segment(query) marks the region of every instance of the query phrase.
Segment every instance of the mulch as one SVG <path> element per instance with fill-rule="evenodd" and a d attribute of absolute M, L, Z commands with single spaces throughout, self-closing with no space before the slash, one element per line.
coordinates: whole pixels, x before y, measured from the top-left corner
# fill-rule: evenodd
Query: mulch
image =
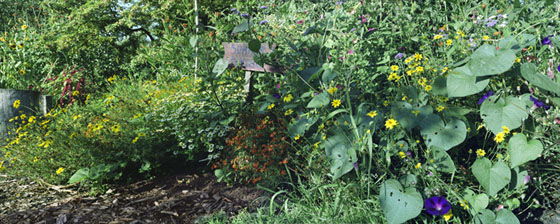
<path fill-rule="evenodd" d="M 71 223 L 197 223 L 204 217 L 219 212 L 223 212 L 229 216 L 234 215 L 243 210 L 251 211 L 264 204 L 267 199 L 263 191 L 254 187 L 242 186 L 229 186 L 224 183 L 218 183 L 213 174 L 200 174 L 178 175 L 158 179 L 141 181 L 115 190 L 109 190 L 105 194 L 94 197 L 82 194 L 78 194 L 69 190 L 52 186 L 46 187 L 36 182 L 27 182 L 21 179 L 14 181 L 0 175 L 0 223 L 54 223 L 58 224 Z"/>

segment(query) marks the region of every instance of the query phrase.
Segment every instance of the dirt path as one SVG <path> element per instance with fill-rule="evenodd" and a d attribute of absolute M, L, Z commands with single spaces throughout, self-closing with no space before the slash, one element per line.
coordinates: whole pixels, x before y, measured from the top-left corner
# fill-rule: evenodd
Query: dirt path
<path fill-rule="evenodd" d="M 195 223 L 199 217 L 221 211 L 229 215 L 235 214 L 243 209 L 251 210 L 262 204 L 266 199 L 262 190 L 243 186 L 228 186 L 223 183 L 217 183 L 214 175 L 208 174 L 178 175 L 135 183 L 116 190 L 110 190 L 103 195 L 96 197 L 81 196 L 71 192 L 66 192 L 62 189 L 54 190 L 33 182 L 25 183 L 25 179 L 17 180 L 10 180 L 5 177 L 0 177 L 0 223 L 142 223 Z"/>

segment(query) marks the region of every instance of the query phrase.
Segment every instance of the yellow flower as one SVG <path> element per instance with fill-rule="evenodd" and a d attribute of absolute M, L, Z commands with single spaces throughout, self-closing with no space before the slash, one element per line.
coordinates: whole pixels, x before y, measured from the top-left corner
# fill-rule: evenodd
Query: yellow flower
<path fill-rule="evenodd" d="M 417 169 L 421 168 L 421 163 L 417 163 L 415 166 L 416 170 Z"/>
<path fill-rule="evenodd" d="M 34 123 L 36 121 L 36 117 L 35 116 L 31 116 L 28 121 L 30 123 Z"/>
<path fill-rule="evenodd" d="M 120 132 L 120 125 L 117 124 L 117 125 L 112 126 L 112 131 L 116 133 Z"/>
<path fill-rule="evenodd" d="M 390 67 L 392 71 L 398 71 L 399 67 L 397 65 L 393 65 Z"/>
<path fill-rule="evenodd" d="M 386 99 L 383 103 L 384 106 L 388 106 L 389 104 L 389 103 Z"/>
<path fill-rule="evenodd" d="M 426 85 L 425 88 L 425 90 L 429 92 L 430 91 L 432 90 L 432 86 L 430 85 Z"/>
<path fill-rule="evenodd" d="M 407 64 L 411 62 L 414 58 L 415 57 L 410 57 L 406 59 L 405 60 L 406 65 Z"/>
<path fill-rule="evenodd" d="M 505 137 L 505 133 L 503 132 L 498 133 L 495 137 L 494 140 L 496 143 L 500 143 L 504 141 Z"/>
<path fill-rule="evenodd" d="M 397 80 L 396 81 L 400 80 L 401 77 L 399 76 L 395 73 L 390 73 L 389 77 L 388 78 L 389 81 Z"/>
<path fill-rule="evenodd" d="M 447 213 L 443 215 L 443 218 L 446 220 L 444 221 L 449 221 L 452 216 L 453 216 L 451 208 Z"/>
<path fill-rule="evenodd" d="M 327 90 L 329 94 L 334 94 L 337 90 L 337 88 L 335 87 L 331 87 Z"/>
<path fill-rule="evenodd" d="M 20 105 L 21 101 L 20 103 L 20 100 L 16 100 L 15 102 L 14 100 L 13 107 L 13 108 L 17 109 Z"/>
<path fill-rule="evenodd" d="M 72 96 L 76 96 L 79 95 L 79 91 L 73 91 Z"/>
<path fill-rule="evenodd" d="M 416 115 L 414 116 L 418 116 L 418 115 L 420 111 L 418 110 L 413 110 L 415 111 L 410 111 L 414 114 Z"/>
<path fill-rule="evenodd" d="M 417 66 L 419 67 L 416 67 L 415 71 L 418 73 L 422 73 L 424 70 L 425 69 L 421 66 Z"/>
<path fill-rule="evenodd" d="M 372 118 L 373 118 L 377 115 L 377 111 L 370 111 L 367 115 L 371 117 Z"/>
<path fill-rule="evenodd" d="M 482 39 L 486 41 L 487 40 L 490 38 L 486 35 L 485 36 L 484 35 Z"/>
<path fill-rule="evenodd" d="M 25 70 L 21 69 L 19 70 L 21 71 L 19 71 L 21 75 L 25 75 Z"/>
<path fill-rule="evenodd" d="M 482 157 L 485 156 L 486 153 L 485 150 L 481 149 L 477 149 L 479 150 L 476 150 L 476 153 L 478 157 Z"/>
<path fill-rule="evenodd" d="M 481 124 L 477 127 L 477 131 L 483 128 L 485 125 L 483 123 Z"/>
<path fill-rule="evenodd" d="M 338 99 L 336 99 L 332 101 L 332 106 L 335 108 L 339 107 L 341 103 L 342 102 Z"/>
<path fill-rule="evenodd" d="M 286 116 L 290 115 L 294 112 L 293 111 L 292 109 L 288 109 L 284 114 Z"/>
<path fill-rule="evenodd" d="M 136 143 L 138 141 L 139 137 L 138 136 L 136 137 L 132 140 L 132 143 Z"/>
<path fill-rule="evenodd" d="M 24 114 L 23 114 L 20 116 L 22 121 L 23 120 L 24 120 L 28 117 Z"/>
<path fill-rule="evenodd" d="M 61 167 L 57 169 L 56 172 L 57 175 L 61 174 L 64 170 L 65 169 Z"/>
<path fill-rule="evenodd" d="M 520 63 L 521 61 L 522 60 L 518 57 L 516 57 L 515 61 L 516 63 Z"/>
<path fill-rule="evenodd" d="M 444 73 L 448 71 L 448 67 L 444 67 L 442 70 L 443 74 Z"/>
<path fill-rule="evenodd" d="M 392 119 L 388 119 L 385 123 L 385 126 L 386 128 L 392 130 L 396 125 L 397 127 L 398 123 L 395 119 L 390 118 Z"/>
<path fill-rule="evenodd" d="M 449 46 L 451 46 L 453 42 L 453 40 L 449 39 L 446 41 L 446 45 Z"/>
<path fill-rule="evenodd" d="M 439 112 L 440 112 L 446 108 L 444 107 L 440 105 L 441 106 L 439 106 L 435 109 Z"/>
<path fill-rule="evenodd" d="M 266 108 L 269 110 L 275 107 L 275 104 L 273 103 L 271 104 Z"/>
<path fill-rule="evenodd" d="M 462 209 L 469 209 L 469 206 L 467 201 L 460 201 L 460 206 L 464 208 Z"/>
<path fill-rule="evenodd" d="M 406 101 L 407 97 L 408 96 L 404 96 L 401 98 L 402 101 Z"/>
<path fill-rule="evenodd" d="M 434 40 L 437 40 L 443 37 L 441 34 L 438 34 L 434 36 Z"/>
<path fill-rule="evenodd" d="M 24 30 L 28 28 L 28 26 L 27 25 L 23 25 L 20 27 Z"/>
<path fill-rule="evenodd" d="M 400 157 L 404 159 L 405 157 L 406 159 L 406 154 L 405 153 L 401 151 L 401 152 L 398 153 Z"/>
<path fill-rule="evenodd" d="M 410 70 L 406 71 L 406 72 L 408 76 L 411 76 L 414 71 L 415 70 Z"/>
<path fill-rule="evenodd" d="M 294 97 L 290 94 L 286 95 L 283 99 L 284 102 L 290 102 L 293 98 Z"/>
<path fill-rule="evenodd" d="M 299 134 L 293 138 L 295 139 L 293 140 L 297 140 L 295 141 L 299 140 L 301 136 Z"/>
<path fill-rule="evenodd" d="M 415 60 L 416 61 L 417 61 L 421 60 L 423 56 L 421 55 L 423 54 L 415 53 L 415 55 L 413 56 Z"/>
<path fill-rule="evenodd" d="M 502 126 L 503 131 L 505 134 L 509 134 L 510 133 L 510 129 L 506 126 Z"/>
<path fill-rule="evenodd" d="M 33 162 L 37 162 L 38 160 L 39 159 L 35 156 L 33 160 Z"/>
<path fill-rule="evenodd" d="M 116 78 L 116 77 L 115 73 L 114 75 L 108 78 L 107 80 L 112 84 Z"/>

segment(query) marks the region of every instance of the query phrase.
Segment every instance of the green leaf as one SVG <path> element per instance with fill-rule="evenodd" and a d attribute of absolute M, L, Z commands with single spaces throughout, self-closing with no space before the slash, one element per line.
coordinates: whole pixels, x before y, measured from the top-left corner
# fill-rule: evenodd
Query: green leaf
<path fill-rule="evenodd" d="M 249 40 L 248 47 L 251 51 L 255 53 L 259 53 L 261 48 L 261 44 L 259 40 L 255 39 L 254 39 L 250 41 Z"/>
<path fill-rule="evenodd" d="M 311 101 L 308 103 L 307 108 L 317 108 L 322 107 L 329 104 L 330 100 L 329 96 L 327 92 L 325 92 L 318 94 L 319 95 L 313 97 Z"/>
<path fill-rule="evenodd" d="M 495 224 L 495 220 L 496 216 L 492 211 L 487 209 L 484 209 L 478 213 L 474 218 L 475 224 Z"/>
<path fill-rule="evenodd" d="M 405 189 L 397 180 L 390 179 L 382 183 L 379 196 L 379 200 L 385 216 L 389 224 L 398 223 L 403 223 L 418 216 L 423 208 L 423 200 L 421 194 L 411 187 Z"/>
<path fill-rule="evenodd" d="M 523 133 L 519 133 L 510 138 L 508 146 L 508 152 L 511 157 L 511 167 L 514 168 L 519 166 L 527 162 L 537 159 L 543 151 L 543 146 L 541 142 L 537 139 L 533 139 L 528 142 L 526 137 Z"/>
<path fill-rule="evenodd" d="M 524 185 L 525 185 L 525 178 L 528 174 L 529 173 L 525 170 L 521 171 L 520 172 L 519 167 L 516 167 L 512 169 L 512 178 L 509 185 L 508 189 L 510 190 L 514 190 Z"/>
<path fill-rule="evenodd" d="M 191 36 L 190 40 L 189 41 L 192 48 L 193 46 L 193 49 L 196 45 L 198 41 L 198 37 L 196 36 Z"/>
<path fill-rule="evenodd" d="M 421 120 L 425 117 L 433 113 L 433 108 L 428 105 L 418 108 L 413 108 L 411 104 L 407 102 L 398 102 L 392 105 L 391 112 L 395 117 L 395 118 L 399 123 L 399 125 L 408 130 L 412 129 L 419 125 Z M 418 110 L 418 115 L 412 113 Z"/>
<path fill-rule="evenodd" d="M 511 173 L 510 169 L 504 162 L 500 161 L 496 162 L 493 166 L 491 161 L 488 158 L 484 157 L 476 160 L 472 167 L 472 171 L 474 175 L 480 184 L 486 191 L 490 196 L 492 196 L 502 189 L 510 182 L 511 178 Z"/>
<path fill-rule="evenodd" d="M 447 90 L 449 97 L 462 97 L 475 94 L 480 92 L 489 84 L 489 79 L 482 80 L 477 82 L 477 76 L 473 75 L 467 63 L 467 65 L 452 70 L 447 78 Z"/>
<path fill-rule="evenodd" d="M 456 168 L 452 159 L 449 155 L 444 149 L 434 146 L 430 148 L 430 152 L 434 161 L 433 163 L 437 168 L 439 171 L 444 172 L 450 173 L 454 172 Z"/>
<path fill-rule="evenodd" d="M 228 62 L 224 61 L 223 59 L 219 59 L 215 64 L 213 68 L 212 72 L 217 74 L 218 75 L 222 74 L 227 68 L 228 66 Z"/>
<path fill-rule="evenodd" d="M 243 22 L 238 25 L 233 29 L 232 34 L 238 33 L 241 32 L 247 31 L 249 27 L 249 23 L 248 20 L 244 20 Z"/>
<path fill-rule="evenodd" d="M 520 222 L 518 219 L 510 210 L 506 209 L 500 209 L 502 210 L 498 211 L 496 216 L 495 223 L 498 224 L 520 224 Z"/>
<path fill-rule="evenodd" d="M 483 76 L 499 74 L 505 72 L 511 68 L 516 58 L 514 51 L 508 49 L 504 49 L 496 50 L 496 47 L 492 46 L 493 45 L 484 44 L 475 51 L 471 56 L 470 69 L 475 76 Z"/>
<path fill-rule="evenodd" d="M 528 118 L 528 114 L 526 109 L 526 105 L 517 97 L 509 96 L 505 99 L 492 96 L 489 100 L 485 100 L 482 104 L 480 109 L 480 113 L 481 117 L 489 130 L 496 134 L 503 131 L 503 126 L 505 126 L 512 130 L 520 127 L 523 121 Z"/>
<path fill-rule="evenodd" d="M 328 85 L 337 75 L 338 74 L 334 72 L 330 69 L 325 69 L 322 75 L 322 79 L 323 83 Z"/>
<path fill-rule="evenodd" d="M 322 67 L 318 67 L 318 66 L 316 67 L 311 67 L 301 71 L 298 71 L 298 75 L 304 79 L 304 80 L 308 82 L 313 79 L 316 78 L 316 74 L 320 71 L 321 71 Z"/>
<path fill-rule="evenodd" d="M 399 177 L 399 183 L 405 188 L 414 187 L 418 182 L 416 176 L 415 176 L 412 174 L 406 174 L 406 175 Z"/>
<path fill-rule="evenodd" d="M 314 124 L 316 120 L 314 119 L 309 119 L 304 117 L 294 123 L 291 123 L 288 129 L 288 132 L 289 134 L 292 138 L 297 136 L 298 135 L 303 136 L 308 129 Z"/>
<path fill-rule="evenodd" d="M 447 80 L 446 78 L 442 76 L 438 76 L 434 81 L 432 84 L 433 90 L 432 88 L 432 93 L 436 95 L 441 95 L 443 96 L 448 95 L 447 88 Z"/>
<path fill-rule="evenodd" d="M 466 188 L 464 197 L 470 207 L 473 209 L 475 213 L 477 213 L 487 207 L 489 203 L 489 196 L 483 193 L 475 195 L 475 193 L 471 190 Z"/>
<path fill-rule="evenodd" d="M 459 145 L 465 140 L 467 131 L 466 126 L 464 122 L 460 120 L 454 119 L 445 124 L 443 120 L 436 114 L 433 114 L 428 116 L 422 120 L 420 125 L 421 129 L 421 134 L 425 140 L 428 147 L 434 146 L 439 147 L 447 151 L 453 147 Z"/>
<path fill-rule="evenodd" d="M 326 141 L 325 147 L 327 156 L 330 160 L 331 163 L 330 172 L 333 177 L 333 179 L 337 179 L 343 175 L 349 172 L 354 168 L 353 163 L 357 161 L 356 151 L 350 145 L 347 138 L 340 134 L 329 138 Z"/>
<path fill-rule="evenodd" d="M 327 115 L 326 120 L 328 120 L 333 117 L 340 113 L 349 112 L 345 109 L 338 109 L 332 112 Z"/>
<path fill-rule="evenodd" d="M 560 95 L 560 84 L 559 84 L 545 75 L 537 72 L 537 66 L 532 63 L 525 63 L 521 65 L 521 73 L 522 77 L 529 81 L 531 84 L 543 89 L 558 94 L 556 95 Z"/>
<path fill-rule="evenodd" d="M 89 178 L 89 168 L 81 168 L 72 175 L 69 180 L 68 183 L 71 184 L 82 181 L 83 180 Z"/>

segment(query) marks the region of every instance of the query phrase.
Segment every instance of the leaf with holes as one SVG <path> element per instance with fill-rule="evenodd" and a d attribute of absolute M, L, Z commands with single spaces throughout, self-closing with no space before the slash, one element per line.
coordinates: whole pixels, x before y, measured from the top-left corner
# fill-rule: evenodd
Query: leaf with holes
<path fill-rule="evenodd" d="M 446 82 L 448 97 L 462 97 L 472 95 L 480 92 L 484 90 L 489 83 L 489 79 L 481 80 L 477 80 L 477 78 L 470 69 L 468 64 L 461 67 L 456 68 L 452 70 L 447 78 L 447 84 Z"/>
<path fill-rule="evenodd" d="M 512 66 L 516 58 L 515 52 L 512 50 L 503 48 L 497 51 L 495 46 L 484 44 L 477 49 L 471 56 L 470 69 L 475 76 L 484 76 L 493 75 L 505 72 L 509 70 Z"/>
<path fill-rule="evenodd" d="M 491 161 L 488 158 L 484 157 L 476 160 L 472 167 L 472 171 L 474 175 L 480 184 L 486 191 L 490 196 L 492 196 L 502 189 L 510 182 L 511 178 L 511 173 L 510 169 L 504 162 L 500 161 L 496 162 L 493 166 Z"/>
<path fill-rule="evenodd" d="M 514 168 L 519 166 L 527 162 L 537 159 L 543 151 L 543 146 L 541 142 L 537 139 L 533 139 L 528 142 L 526 136 L 521 133 L 519 133 L 510 138 L 508 146 L 508 152 L 511 157 L 511 167 Z"/>
<path fill-rule="evenodd" d="M 528 118 L 526 104 L 522 102 L 518 97 L 509 96 L 505 99 L 497 96 L 493 96 L 489 98 L 491 100 L 485 100 L 482 104 L 480 110 L 480 114 L 485 123 L 487 128 L 495 134 L 503 131 L 503 126 L 507 127 L 511 130 L 515 129 L 521 126 L 523 121 Z"/>
<path fill-rule="evenodd" d="M 357 162 L 356 150 L 350 146 L 348 140 L 345 136 L 341 135 L 335 135 L 335 136 L 328 138 L 325 144 L 326 153 L 331 163 L 330 171 L 333 179 L 337 179 L 343 175 L 349 172 L 353 169 L 354 162 Z"/>
<path fill-rule="evenodd" d="M 439 171 L 444 172 L 451 173 L 455 171 L 455 166 L 453 161 L 449 155 L 444 149 L 434 146 L 432 146 L 430 151 L 433 161 L 434 159 L 433 163 Z"/>
<path fill-rule="evenodd" d="M 421 195 L 415 188 L 411 187 L 405 189 L 397 180 L 390 179 L 382 183 L 379 198 L 380 203 L 388 223 L 403 223 L 418 216 L 423 208 L 423 200 Z"/>
<path fill-rule="evenodd" d="M 424 138 L 426 143 L 428 147 L 434 146 L 439 147 L 447 151 L 453 147 L 458 145 L 465 140 L 467 131 L 466 126 L 464 122 L 460 120 L 454 119 L 445 124 L 443 120 L 436 114 L 432 114 L 427 116 L 422 120 L 420 125 L 421 129 L 421 133 Z"/>

